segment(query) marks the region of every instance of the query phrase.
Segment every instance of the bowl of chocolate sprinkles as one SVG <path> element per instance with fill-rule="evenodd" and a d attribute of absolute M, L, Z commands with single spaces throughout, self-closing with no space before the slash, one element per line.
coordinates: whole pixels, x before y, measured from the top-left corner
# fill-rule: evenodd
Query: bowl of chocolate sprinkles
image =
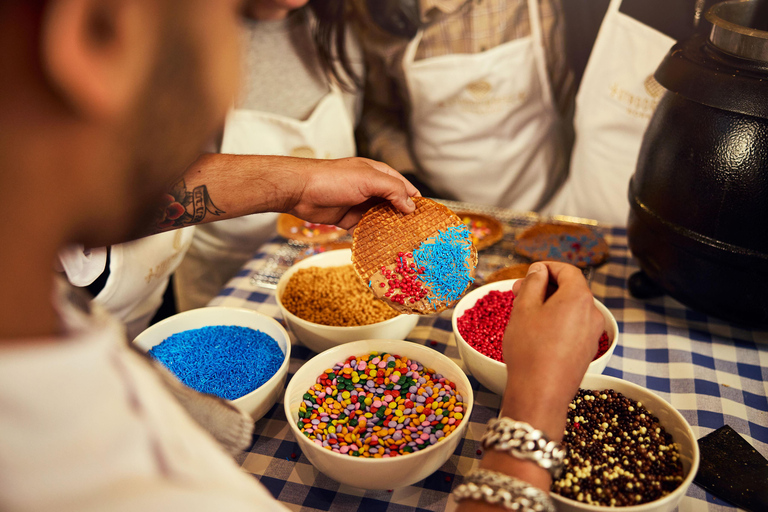
<path fill-rule="evenodd" d="M 584 377 L 578 393 L 569 406 L 567 425 L 562 443 L 567 452 L 564 468 L 559 478 L 553 481 L 551 495 L 558 511 L 597 511 L 609 507 L 619 507 L 632 512 L 662 512 L 674 510 L 695 477 L 699 463 L 699 450 L 695 435 L 685 418 L 670 404 L 645 388 L 621 379 L 603 375 L 588 375 Z"/>
<path fill-rule="evenodd" d="M 136 337 L 133 344 L 168 368 L 181 382 L 200 392 L 215 395 L 227 400 L 251 416 L 255 421 L 261 418 L 276 402 L 285 385 L 290 357 L 290 339 L 286 330 L 274 319 L 250 309 L 218 306 L 195 309 L 176 314 L 151 326 Z"/>
<path fill-rule="evenodd" d="M 352 266 L 351 249 L 342 249 L 322 253 L 311 256 L 293 265 L 281 276 L 276 289 L 276 301 L 287 326 L 302 344 L 318 353 L 343 343 L 365 339 L 404 339 L 418 323 L 419 315 L 399 314 L 375 297 L 371 291 L 359 281 Z"/>

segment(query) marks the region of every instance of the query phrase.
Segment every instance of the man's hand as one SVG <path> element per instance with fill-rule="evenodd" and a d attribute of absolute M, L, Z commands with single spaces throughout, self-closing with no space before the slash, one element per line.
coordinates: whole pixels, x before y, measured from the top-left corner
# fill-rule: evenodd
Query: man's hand
<path fill-rule="evenodd" d="M 385 200 L 390 201 L 394 207 L 406 214 L 414 211 L 415 205 L 410 198 L 420 195 L 416 188 L 395 170 L 383 163 L 368 159 L 356 157 L 333 160 L 307 160 L 307 173 L 301 173 L 305 183 L 298 195 L 291 199 L 292 203 L 286 204 L 287 212 L 311 222 L 330 224 L 334 224 L 346 229 L 353 229 L 367 210 L 376 203 Z"/>

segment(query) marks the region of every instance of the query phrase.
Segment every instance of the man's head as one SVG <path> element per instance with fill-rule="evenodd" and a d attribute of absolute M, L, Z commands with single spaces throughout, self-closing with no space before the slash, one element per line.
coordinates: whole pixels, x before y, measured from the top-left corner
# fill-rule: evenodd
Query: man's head
<path fill-rule="evenodd" d="M 220 127 L 236 89 L 238 0 L 0 0 L 0 121 L 0 215 L 11 213 L 2 208 L 16 202 L 16 210 L 38 198 L 35 226 L 55 225 L 66 241 L 78 241 L 93 245 L 107 245 L 131 235 L 154 210 L 153 206 Z"/>

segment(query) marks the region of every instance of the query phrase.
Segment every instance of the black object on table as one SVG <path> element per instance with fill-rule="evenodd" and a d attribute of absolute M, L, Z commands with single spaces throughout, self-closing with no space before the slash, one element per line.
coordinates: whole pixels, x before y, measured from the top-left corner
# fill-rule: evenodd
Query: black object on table
<path fill-rule="evenodd" d="M 729 426 L 726 425 L 698 440 L 700 451 L 700 465 L 694 482 L 715 496 L 736 506 L 752 512 L 765 512 L 768 508 L 768 461 L 759 453 L 742 437 Z"/>

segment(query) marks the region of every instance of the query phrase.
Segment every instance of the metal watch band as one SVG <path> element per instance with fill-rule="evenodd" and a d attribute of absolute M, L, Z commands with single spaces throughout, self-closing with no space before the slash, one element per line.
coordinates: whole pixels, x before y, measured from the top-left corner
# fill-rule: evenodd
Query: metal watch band
<path fill-rule="evenodd" d="M 454 500 L 459 501 L 466 499 L 472 499 L 486 502 L 490 504 L 502 506 L 506 509 L 521 512 L 554 512 L 554 507 L 549 494 L 525 482 L 511 476 L 498 472 L 480 469 L 476 469 L 465 478 L 465 482 L 457 487 L 454 491 Z"/>
<path fill-rule="evenodd" d="M 548 440 L 543 432 L 534 428 L 528 423 L 517 421 L 507 417 L 501 417 L 490 421 L 481 441 L 484 448 L 508 452 L 516 458 L 533 461 L 541 467 L 549 471 L 553 478 L 557 478 L 561 472 L 566 451 L 559 443 Z"/>

